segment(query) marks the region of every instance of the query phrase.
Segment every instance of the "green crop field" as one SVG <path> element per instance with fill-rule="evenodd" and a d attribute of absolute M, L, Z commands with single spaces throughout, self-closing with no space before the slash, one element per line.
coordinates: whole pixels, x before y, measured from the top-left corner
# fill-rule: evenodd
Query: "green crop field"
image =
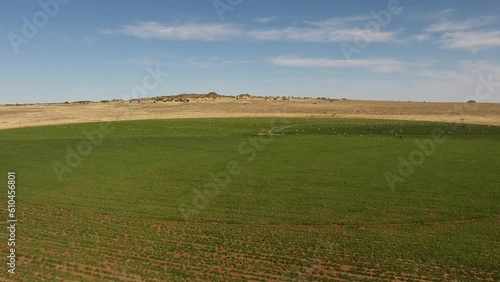
<path fill-rule="evenodd" d="M 263 280 L 298 281 L 367 280 L 500 281 L 500 127 L 420 122 L 328 119 L 231 118 L 136 121 L 52 126 L 0 131 L 0 148 L 1 178 L 7 186 L 7 171 L 16 171 L 16 202 L 18 219 L 16 281 L 215 281 Z M 3 189 L 1 221 L 6 224 L 7 189 Z M 0 234 L 6 243 L 8 236 L 5 226 Z M 5 269 L 7 247 L 1 247 Z"/>

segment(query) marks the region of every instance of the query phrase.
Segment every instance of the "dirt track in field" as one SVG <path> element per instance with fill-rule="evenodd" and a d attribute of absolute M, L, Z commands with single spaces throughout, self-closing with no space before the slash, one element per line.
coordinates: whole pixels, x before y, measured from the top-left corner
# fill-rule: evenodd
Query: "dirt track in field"
<path fill-rule="evenodd" d="M 267 117 L 274 116 L 297 117 L 340 118 L 358 118 L 432 121 L 495 125 L 500 127 L 500 104 L 433 103 L 411 102 L 340 100 L 297 99 L 279 100 L 257 98 L 243 99 L 227 98 L 207 99 L 190 99 L 190 102 L 135 101 L 131 103 L 127 101 L 81 104 L 74 103 L 66 104 L 0 105 L 0 129 L 4 129 L 50 125 L 107 121 L 130 120 L 188 118 L 254 117 Z"/>

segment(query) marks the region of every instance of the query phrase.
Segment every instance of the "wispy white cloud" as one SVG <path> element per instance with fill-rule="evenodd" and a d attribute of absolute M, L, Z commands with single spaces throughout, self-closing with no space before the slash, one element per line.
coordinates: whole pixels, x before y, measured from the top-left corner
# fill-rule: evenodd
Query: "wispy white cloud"
<path fill-rule="evenodd" d="M 140 22 L 130 25 L 126 25 L 114 30 L 108 29 L 100 31 L 103 34 L 122 34 L 141 38 L 150 39 L 184 40 L 194 40 L 207 41 L 224 40 L 236 37 L 242 34 L 242 32 L 239 28 L 229 24 L 213 23 L 207 23 L 203 24 L 199 23 L 177 24 L 166 24 L 155 22 Z"/>
<path fill-rule="evenodd" d="M 434 15 L 435 17 L 444 18 L 448 17 L 450 15 L 455 12 L 456 12 L 456 10 L 452 8 L 447 8 L 449 9 L 445 9 L 437 12 L 431 15 Z"/>
<path fill-rule="evenodd" d="M 322 28 L 318 29 L 310 28 L 285 28 L 283 29 L 278 29 L 258 31 L 249 32 L 248 35 L 252 38 L 260 40 L 286 40 L 304 42 L 341 42 L 352 41 L 358 38 L 367 38 L 366 42 L 387 42 L 393 40 L 396 35 L 392 32 L 383 32 L 367 33 L 363 30 L 354 28 L 338 29 L 326 29 Z"/>
<path fill-rule="evenodd" d="M 406 36 L 405 38 L 395 40 L 395 42 L 406 44 L 408 43 L 412 43 L 419 42 L 417 43 L 428 41 L 433 37 L 429 34 L 417 34 L 415 35 Z"/>
<path fill-rule="evenodd" d="M 407 11 L 406 16 L 408 19 L 415 20 L 422 20 L 431 21 L 448 19 L 450 16 L 456 12 L 456 10 L 452 8 L 447 9 L 439 10 L 434 10 L 422 13 L 422 11 L 414 10 L 416 11 L 412 12 Z"/>
<path fill-rule="evenodd" d="M 251 63 L 254 61 L 243 59 L 226 59 L 218 57 L 203 58 L 201 57 L 189 57 L 185 59 L 185 61 L 180 65 L 187 67 L 199 68 L 214 67 L 218 65 L 239 64 L 246 64 Z"/>
<path fill-rule="evenodd" d="M 106 35 L 111 35 L 109 34 L 117 33 L 117 31 L 114 31 L 110 29 L 102 29 L 104 30 L 99 30 L 99 33 Z"/>
<path fill-rule="evenodd" d="M 495 82 L 500 81 L 500 66 L 487 61 L 459 61 L 459 67 L 451 67 L 447 69 L 436 68 L 443 65 L 432 63 L 428 64 L 424 62 L 421 68 L 416 68 L 411 64 L 405 64 L 405 66 L 411 73 L 410 80 L 390 79 L 386 81 L 360 78 L 354 82 L 344 82 L 338 85 L 337 92 L 342 92 L 342 87 L 345 85 L 344 91 L 348 94 L 350 98 L 365 99 L 413 100 L 414 101 L 452 101 L 463 102 L 473 99 L 477 101 L 483 99 L 474 96 L 478 88 L 482 83 L 479 77 L 482 76 L 485 81 L 494 81 L 488 86 L 480 90 L 484 98 L 483 102 L 500 102 L 498 95 L 490 95 L 486 98 L 488 87 L 493 87 Z M 327 85 L 326 82 L 318 85 Z M 354 84 L 353 88 L 348 84 Z"/>
<path fill-rule="evenodd" d="M 470 84 L 478 84 L 479 82 L 478 78 L 481 77 L 486 78 L 491 76 L 497 78 L 500 74 L 500 66 L 484 60 L 463 60 L 458 62 L 459 67 L 457 68 L 445 69 L 435 68 L 436 62 L 431 60 L 429 64 L 425 63 L 421 64 L 414 64 L 410 65 L 411 73 L 415 75 L 416 79 L 424 78 L 427 81 L 438 81 L 458 84 L 466 82 Z"/>
<path fill-rule="evenodd" d="M 475 52 L 484 49 L 500 47 L 500 31 L 489 28 L 494 24 L 498 22 L 499 18 L 495 16 L 484 16 L 472 19 L 468 19 L 460 21 L 451 20 L 447 17 L 449 13 L 445 13 L 437 23 L 431 25 L 424 29 L 426 35 L 431 37 L 438 36 L 437 42 L 444 48 L 453 49 L 460 49 Z"/>
<path fill-rule="evenodd" d="M 498 19 L 494 18 L 496 17 L 487 16 L 483 17 L 461 21 L 455 21 L 446 19 L 439 22 L 431 25 L 425 29 L 426 32 L 433 33 L 448 32 L 465 31 L 484 26 L 493 23 Z"/>
<path fill-rule="evenodd" d="M 357 15 L 359 16 L 343 17 L 338 17 L 332 18 L 322 21 L 306 21 L 303 23 L 309 24 L 315 26 L 323 27 L 327 27 L 338 26 L 336 27 L 345 26 L 354 23 L 361 23 L 369 21 L 374 19 L 371 16 L 367 15 Z"/>
<path fill-rule="evenodd" d="M 355 16 L 344 18 L 332 18 L 324 21 L 308 22 L 303 22 L 298 26 L 291 26 L 282 28 L 245 30 L 237 26 L 231 24 L 217 23 L 200 23 L 170 24 L 155 22 L 140 22 L 128 25 L 124 25 L 115 29 L 105 29 L 100 31 L 101 34 L 109 35 L 112 34 L 121 34 L 140 38 L 151 39 L 180 40 L 192 40 L 209 41 L 224 40 L 245 37 L 257 40 L 282 40 L 302 42 L 343 42 L 352 41 L 357 39 L 369 42 L 388 42 L 394 40 L 396 36 L 396 32 L 374 30 L 370 31 L 363 29 L 364 26 L 371 18 L 367 16 Z M 271 18 L 259 18 L 258 21 L 267 22 L 274 20 Z"/>
<path fill-rule="evenodd" d="M 267 23 L 271 22 L 277 19 L 277 16 L 273 16 L 271 17 L 259 17 L 254 19 L 255 22 L 264 24 Z"/>
<path fill-rule="evenodd" d="M 393 40 L 395 37 L 395 33 L 391 32 L 374 32 L 368 33 L 361 29 L 355 28 L 344 28 L 340 29 L 326 28 L 301 28 L 289 27 L 289 28 L 254 31 L 248 33 L 249 37 L 260 40 L 286 40 L 304 42 L 341 42 L 352 41 L 356 39 L 366 38 L 368 42 L 387 42 Z"/>
<path fill-rule="evenodd" d="M 457 32 L 447 33 L 443 35 L 440 41 L 443 47 L 453 49 L 461 49 L 476 52 L 482 49 L 495 48 L 500 47 L 500 31 L 467 31 L 465 32 Z"/>
<path fill-rule="evenodd" d="M 413 37 L 416 41 L 421 42 L 428 40 L 430 37 L 430 35 L 426 34 L 418 34 L 420 35 L 416 35 Z"/>
<path fill-rule="evenodd" d="M 367 69 L 374 72 L 384 73 L 397 72 L 403 70 L 403 64 L 399 61 L 392 59 L 366 59 L 344 60 L 340 60 L 325 58 L 316 58 L 294 57 L 277 57 L 269 59 L 271 63 L 278 66 L 297 67 L 324 68 L 356 68 Z"/>
<path fill-rule="evenodd" d="M 369 31 L 362 29 L 363 25 L 362 21 L 368 21 L 371 17 L 363 16 L 345 18 L 334 18 L 318 22 L 304 22 L 302 27 L 289 27 L 251 31 L 246 34 L 250 37 L 259 40 L 285 40 L 303 42 L 341 42 L 352 41 L 356 39 L 362 39 L 368 42 L 387 42 L 395 39 L 396 33 L 388 31 Z"/>

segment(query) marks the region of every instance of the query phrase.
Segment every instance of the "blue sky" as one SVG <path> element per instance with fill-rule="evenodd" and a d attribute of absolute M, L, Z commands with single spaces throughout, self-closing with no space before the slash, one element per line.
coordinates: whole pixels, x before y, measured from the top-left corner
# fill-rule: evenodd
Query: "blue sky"
<path fill-rule="evenodd" d="M 244 0 L 122 1 L 45 0 L 39 1 L 3 0 L 0 16 L 0 103 L 56 102 L 124 98 L 133 98 L 133 89 L 141 85 L 149 67 L 170 74 L 153 89 L 147 90 L 147 96 L 187 93 L 206 93 L 211 91 L 231 95 L 246 93 L 257 95 L 345 97 L 355 99 L 433 101 L 464 101 L 475 95 L 480 84 L 490 81 L 481 91 L 480 101 L 500 102 L 500 8 L 498 1 L 425 1 L 407 0 L 341 1 L 319 0 L 314 1 Z"/>

